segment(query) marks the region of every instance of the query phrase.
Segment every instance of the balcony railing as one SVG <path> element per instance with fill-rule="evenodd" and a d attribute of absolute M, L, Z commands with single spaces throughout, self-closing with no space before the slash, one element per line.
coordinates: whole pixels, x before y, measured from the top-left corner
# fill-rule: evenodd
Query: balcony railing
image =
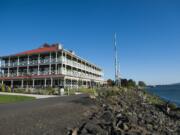
<path fill-rule="evenodd" d="M 94 75 L 81 72 L 68 70 L 66 71 L 65 69 L 61 69 L 62 72 L 57 72 L 58 74 L 63 73 L 65 75 L 73 76 L 76 77 L 80 77 L 84 78 L 93 79 L 102 80 L 102 78 L 100 77 L 94 76 Z M 29 74 L 26 73 L 28 72 L 18 72 L 18 76 L 25 76 L 38 75 L 38 71 L 37 70 L 29 72 Z M 49 75 L 49 73 L 50 75 L 49 70 L 45 70 L 43 71 L 39 71 L 39 75 Z M 17 77 L 17 73 L 11 72 L 9 73 L 9 77 Z M 2 73 L 1 72 L 0 77 L 8 77 L 8 73 Z M 55 74 L 56 72 L 56 70 L 52 70 L 51 73 L 51 75 Z"/>

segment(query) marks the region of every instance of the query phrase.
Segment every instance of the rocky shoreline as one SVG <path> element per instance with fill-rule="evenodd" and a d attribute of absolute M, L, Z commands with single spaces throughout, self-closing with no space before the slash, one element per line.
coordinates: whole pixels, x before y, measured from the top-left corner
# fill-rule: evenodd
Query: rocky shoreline
<path fill-rule="evenodd" d="M 98 96 L 94 99 L 97 105 L 96 109 L 89 112 L 89 118 L 85 119 L 76 127 L 68 132 L 68 134 L 75 135 L 180 135 L 180 109 L 166 103 L 157 97 L 154 97 L 142 90 L 137 90 L 131 89 L 133 90 L 124 89 L 112 88 L 110 89 L 98 90 Z"/>

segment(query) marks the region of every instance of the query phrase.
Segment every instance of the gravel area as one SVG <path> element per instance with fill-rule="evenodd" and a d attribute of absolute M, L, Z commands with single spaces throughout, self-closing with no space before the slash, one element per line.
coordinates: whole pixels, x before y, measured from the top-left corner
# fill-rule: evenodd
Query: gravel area
<path fill-rule="evenodd" d="M 91 111 L 93 111 L 96 109 L 94 101 L 91 100 L 88 96 L 89 95 L 75 95 L 77 96 L 72 96 L 58 97 L 43 99 L 39 99 L 32 101 L 28 101 L 19 103 L 7 104 L 1 104 L 0 107 L 0 134 L 3 135 L 62 135 L 67 134 L 68 129 L 71 129 L 81 124 L 80 122 L 85 118 L 91 114 Z"/>

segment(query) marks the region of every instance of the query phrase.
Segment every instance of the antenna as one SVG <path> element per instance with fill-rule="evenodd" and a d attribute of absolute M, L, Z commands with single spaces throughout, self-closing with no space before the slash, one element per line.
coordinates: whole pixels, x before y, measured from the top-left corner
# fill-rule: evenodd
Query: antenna
<path fill-rule="evenodd" d="M 118 86 L 121 87 L 121 81 L 120 68 L 120 63 L 118 59 L 118 72 L 117 70 L 118 74 L 118 78 L 117 76 L 118 80 Z"/>
<path fill-rule="evenodd" d="M 116 32 L 114 35 L 114 46 L 115 60 L 115 82 L 117 85 L 117 47 L 116 36 Z"/>
<path fill-rule="evenodd" d="M 117 86 L 121 86 L 120 72 L 120 64 L 118 58 L 117 45 L 116 37 L 117 39 L 116 34 L 115 32 L 114 37 L 114 46 L 115 60 L 115 83 Z"/>

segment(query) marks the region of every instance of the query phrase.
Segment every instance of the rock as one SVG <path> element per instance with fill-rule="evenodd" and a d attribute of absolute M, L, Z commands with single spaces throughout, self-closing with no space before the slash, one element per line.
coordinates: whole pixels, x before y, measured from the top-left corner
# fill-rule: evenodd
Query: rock
<path fill-rule="evenodd" d="M 131 122 L 135 124 L 137 124 L 138 120 L 137 115 L 132 115 L 132 116 L 128 118 L 130 122 Z"/>
<path fill-rule="evenodd" d="M 95 134 L 96 135 L 96 134 L 100 135 L 104 135 L 104 132 L 99 126 L 92 123 L 87 123 L 84 128 L 86 129 L 87 133 L 91 134 Z"/>
<path fill-rule="evenodd" d="M 101 121 L 105 124 L 111 124 L 112 122 L 113 117 L 111 112 L 109 111 L 105 111 L 101 117 L 99 118 L 103 120 Z"/>
<path fill-rule="evenodd" d="M 147 129 L 151 131 L 153 130 L 153 125 L 151 124 L 147 124 Z"/>
<path fill-rule="evenodd" d="M 78 128 L 76 128 L 72 130 L 72 135 L 78 135 Z"/>
<path fill-rule="evenodd" d="M 121 112 L 120 114 L 119 112 L 116 116 L 116 118 L 121 118 L 122 116 Z"/>
<path fill-rule="evenodd" d="M 129 129 L 128 125 L 125 123 L 122 124 L 122 128 L 124 131 L 128 131 Z"/>
<path fill-rule="evenodd" d="M 173 110 L 170 111 L 169 115 L 168 115 L 157 106 L 147 103 L 149 102 L 144 102 L 142 101 L 147 99 L 142 95 L 138 95 L 138 91 L 131 91 L 123 92 L 123 91 L 119 93 L 119 94 L 112 97 L 108 97 L 108 99 L 104 97 L 97 97 L 96 102 L 97 100 L 99 106 L 97 108 L 96 113 L 92 114 L 91 116 L 83 127 L 80 133 L 80 135 L 97 135 L 95 134 L 102 135 L 141 135 L 145 134 L 149 135 L 153 134 L 155 135 L 164 134 L 168 134 L 179 135 L 180 131 L 180 120 L 178 116 L 180 115 L 180 109 L 178 114 L 177 111 Z M 150 96 L 148 94 L 147 98 Z"/>

